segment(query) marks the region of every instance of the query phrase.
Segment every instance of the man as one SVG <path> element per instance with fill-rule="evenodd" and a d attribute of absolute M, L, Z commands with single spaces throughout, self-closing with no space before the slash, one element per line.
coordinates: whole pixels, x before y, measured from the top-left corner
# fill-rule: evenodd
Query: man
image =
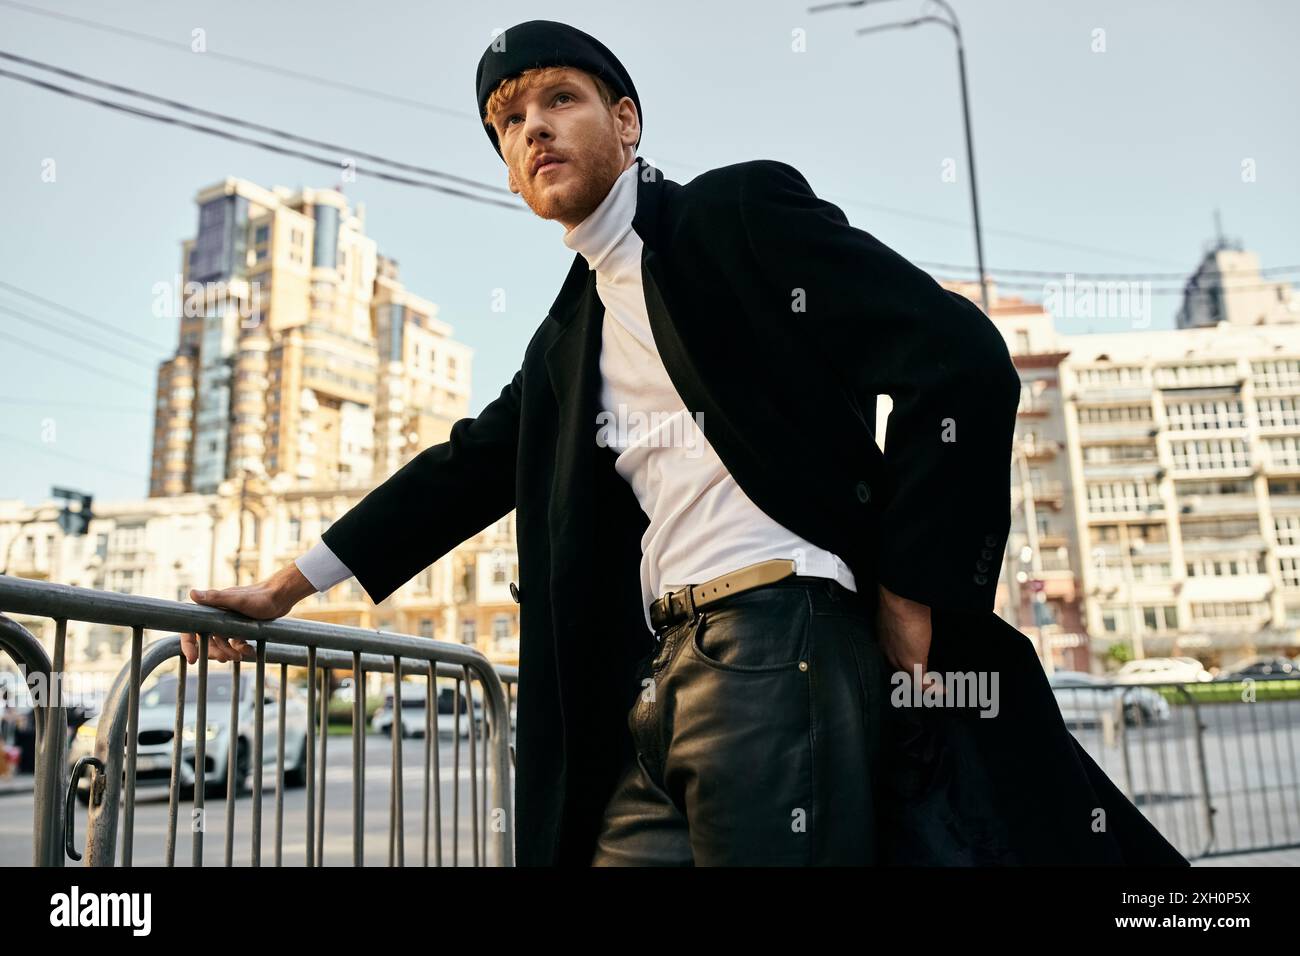
<path fill-rule="evenodd" d="M 763 160 L 722 167 L 679 186 L 634 153 L 641 136 L 641 101 L 625 68 L 601 42 L 565 24 L 530 20 L 497 37 L 480 59 L 475 88 L 487 135 L 507 166 L 509 184 L 539 217 L 559 221 L 575 257 L 562 289 L 527 346 L 521 370 L 478 417 L 457 422 L 448 441 L 424 450 L 329 528 L 313 550 L 261 585 L 192 594 L 196 601 L 266 619 L 287 613 L 300 598 L 354 575 L 376 603 L 462 541 L 515 508 L 520 562 L 521 633 L 515 844 L 519 864 L 818 864 L 880 861 L 876 797 L 891 782 L 883 758 L 894 718 L 885 704 L 890 669 L 927 671 L 934 613 L 990 613 L 1008 528 L 1010 447 L 1020 387 L 1005 344 L 989 318 L 848 221 L 787 164 Z M 874 441 L 875 401 L 884 392 L 894 400 L 884 454 Z M 216 638 L 211 653 L 222 661 L 251 650 Z"/>

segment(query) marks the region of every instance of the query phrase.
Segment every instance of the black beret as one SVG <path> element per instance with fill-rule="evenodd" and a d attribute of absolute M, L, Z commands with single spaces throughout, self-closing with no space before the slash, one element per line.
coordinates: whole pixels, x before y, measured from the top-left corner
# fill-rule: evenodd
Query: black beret
<path fill-rule="evenodd" d="M 556 21 L 532 20 L 512 26 L 494 39 L 480 59 L 476 75 L 476 94 L 481 121 L 486 122 L 486 104 L 492 93 L 502 81 L 519 75 L 528 69 L 555 66 L 573 67 L 597 75 L 608 84 L 618 97 L 627 96 L 634 101 L 640 121 L 642 117 L 640 99 L 627 71 L 610 50 L 598 40 L 577 28 Z M 490 124 L 483 127 L 499 155 L 501 150 L 495 130 Z"/>

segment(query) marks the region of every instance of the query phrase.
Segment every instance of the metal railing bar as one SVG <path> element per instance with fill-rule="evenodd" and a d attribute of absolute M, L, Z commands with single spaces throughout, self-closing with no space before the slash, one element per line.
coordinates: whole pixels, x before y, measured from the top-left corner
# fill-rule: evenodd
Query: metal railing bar
<path fill-rule="evenodd" d="M 324 842 L 328 740 L 328 713 L 330 678 L 331 670 L 327 667 L 322 670 L 320 714 L 320 725 L 321 731 L 319 761 L 319 793 L 316 832 L 317 843 L 316 856 L 317 866 L 323 866 Z"/>
<path fill-rule="evenodd" d="M 255 695 L 254 738 L 252 766 L 253 772 L 253 801 L 251 815 L 251 833 L 250 862 L 253 867 L 261 867 L 261 847 L 264 749 L 264 707 L 266 695 L 265 682 L 266 644 L 260 644 L 256 646 L 254 691 Z M 277 786 L 277 791 L 283 787 L 282 775 Z"/>
<path fill-rule="evenodd" d="M 182 655 L 178 662 L 176 704 L 173 735 L 172 762 L 169 789 L 168 814 L 168 825 L 164 856 L 166 866 L 174 866 L 178 823 L 181 764 L 183 756 L 184 708 L 185 710 L 188 663 Z"/>
<path fill-rule="evenodd" d="M 315 698 L 317 671 L 317 660 L 316 647 L 308 644 L 307 717 L 307 751 L 308 763 L 306 779 L 306 865 L 309 869 L 315 865 L 315 841 L 314 836 L 315 816 L 313 810 L 315 803 Z"/>
<path fill-rule="evenodd" d="M 358 867 L 364 866 L 364 834 L 363 830 L 364 790 L 365 681 L 363 669 L 362 652 L 354 651 L 352 655 L 353 699 L 352 742 L 353 774 L 353 866 Z"/>
<path fill-rule="evenodd" d="M 237 657 L 231 664 L 231 687 L 229 721 L 230 730 L 226 758 L 226 795 L 224 847 L 224 866 L 233 867 L 233 855 L 236 800 L 241 785 L 238 756 L 239 746 L 239 711 L 241 676 L 241 661 Z"/>
<path fill-rule="evenodd" d="M 129 687 L 126 771 L 125 817 L 123 832 L 123 845 L 122 866 L 127 867 L 132 866 L 134 840 L 134 828 L 139 717 L 140 664 L 143 642 L 143 629 L 135 626 L 132 630 L 130 663 L 131 675 Z"/>
<path fill-rule="evenodd" d="M 199 676 L 196 706 L 194 782 L 192 820 L 192 867 L 202 867 L 204 832 L 206 828 L 205 803 L 206 776 L 205 772 L 207 727 L 208 657 L 210 645 L 210 635 L 202 632 L 199 636 L 198 654 Z M 109 754 L 116 757 L 116 747 Z M 113 763 L 108 763 L 111 775 Z"/>

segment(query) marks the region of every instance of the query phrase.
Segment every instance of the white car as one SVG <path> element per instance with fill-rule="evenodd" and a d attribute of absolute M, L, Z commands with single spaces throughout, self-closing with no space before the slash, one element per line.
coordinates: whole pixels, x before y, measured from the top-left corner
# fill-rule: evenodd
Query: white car
<path fill-rule="evenodd" d="M 140 698 L 139 735 L 136 764 L 136 787 L 168 786 L 171 779 L 178 677 L 168 673 L 142 688 Z M 233 683 L 229 671 L 215 670 L 208 673 L 205 755 L 205 794 L 225 794 L 228 761 L 231 750 L 230 702 Z M 301 692 L 290 686 L 286 700 L 285 723 L 285 786 L 305 786 L 307 765 L 306 743 L 308 722 L 307 708 Z M 237 793 L 251 791 L 255 709 L 253 674 L 241 673 L 238 740 L 235 745 Z M 188 674 L 181 751 L 180 782 L 183 793 L 192 790 L 195 782 L 195 754 L 197 711 L 197 677 Z M 263 779 L 272 784 L 276 765 L 279 697 L 278 681 L 266 677 L 263 716 Z M 80 726 L 68 756 L 70 767 L 83 755 L 93 754 L 99 718 Z M 83 773 L 78 785 L 80 800 L 88 801 L 90 773 Z"/>
<path fill-rule="evenodd" d="M 1097 676 L 1078 671 L 1057 671 L 1048 677 L 1064 720 L 1068 725 L 1085 725 L 1100 724 L 1105 713 L 1118 714 L 1122 710 L 1127 727 L 1168 721 L 1170 714 L 1169 702 L 1152 688 L 1139 686 L 1116 686 Z"/>
<path fill-rule="evenodd" d="M 425 734 L 426 718 L 427 683 L 402 682 L 402 712 L 400 732 L 403 737 L 421 737 Z M 439 686 L 437 698 L 437 722 L 440 735 L 453 735 L 456 728 L 456 694 L 450 686 Z M 372 719 L 371 725 L 373 732 L 390 735 L 393 722 L 394 694 L 390 691 Z M 460 692 L 459 735 L 463 738 L 469 737 L 470 725 L 464 692 Z M 475 695 L 474 702 L 475 734 L 481 739 L 484 718 L 481 700 Z"/>
<path fill-rule="evenodd" d="M 1213 677 L 1197 659 L 1188 657 L 1167 657 L 1165 658 L 1147 658 L 1126 662 L 1114 676 L 1114 682 L 1122 684 L 1146 684 L 1163 683 L 1183 684 L 1212 681 Z"/>

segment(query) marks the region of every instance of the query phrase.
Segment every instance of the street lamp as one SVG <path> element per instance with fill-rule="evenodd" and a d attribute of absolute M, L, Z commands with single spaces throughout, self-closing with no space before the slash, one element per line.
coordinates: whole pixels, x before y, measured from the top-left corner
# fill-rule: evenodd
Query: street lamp
<path fill-rule="evenodd" d="M 933 23 L 949 28 L 956 41 L 971 201 L 982 308 L 987 316 L 990 308 L 988 298 L 986 273 L 984 259 L 968 96 L 968 88 L 962 37 L 957 17 L 946 0 L 930 0 L 946 14 L 947 18 L 928 15 L 911 19 L 861 28 L 856 31 L 858 36 L 887 30 L 909 28 L 928 23 Z M 838 2 L 817 4 L 808 8 L 808 13 L 818 13 L 837 8 L 861 7 L 872 3 L 891 2 L 891 0 L 838 0 Z"/>

